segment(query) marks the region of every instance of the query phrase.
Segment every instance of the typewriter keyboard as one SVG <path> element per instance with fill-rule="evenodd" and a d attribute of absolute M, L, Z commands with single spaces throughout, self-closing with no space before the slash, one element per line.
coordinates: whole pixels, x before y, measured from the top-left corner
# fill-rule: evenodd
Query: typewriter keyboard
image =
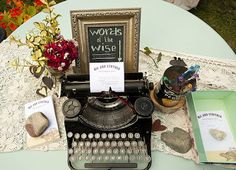
<path fill-rule="evenodd" d="M 69 149 L 68 148 L 69 160 L 71 164 L 74 169 L 145 169 L 150 161 L 151 161 L 151 157 L 147 154 L 147 146 L 144 139 L 141 137 L 140 133 L 83 133 L 81 134 L 77 133 L 73 134 L 72 132 L 68 132 L 67 136 L 72 143 Z"/>

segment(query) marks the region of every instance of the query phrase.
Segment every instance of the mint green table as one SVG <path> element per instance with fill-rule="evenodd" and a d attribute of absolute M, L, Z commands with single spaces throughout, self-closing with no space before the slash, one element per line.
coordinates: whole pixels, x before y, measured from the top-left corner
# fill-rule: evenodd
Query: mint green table
<path fill-rule="evenodd" d="M 72 37 L 69 10 L 105 8 L 142 7 L 141 28 L 141 38 L 140 42 L 141 47 L 147 46 L 158 49 L 168 50 L 190 54 L 200 55 L 221 58 L 236 59 L 236 55 L 223 39 L 212 29 L 208 25 L 189 13 L 171 4 L 158 0 L 119 0 L 115 1 L 109 0 L 68 0 L 55 6 L 55 11 L 63 16 L 59 20 L 63 36 L 68 39 Z M 47 152 L 39 151 L 16 151 L 18 152 L 6 153 L 0 153 L 0 170 L 69 170 L 67 163 L 67 155 L 66 151 L 51 151 Z M 191 161 L 156 151 L 152 153 L 153 164 L 152 165 L 151 170 L 220 170 L 224 170 L 224 168 L 208 165 L 198 165 Z M 23 38 L 27 32 L 33 28 L 33 22 L 42 20 L 45 15 L 40 13 L 18 28 L 13 34 Z"/>

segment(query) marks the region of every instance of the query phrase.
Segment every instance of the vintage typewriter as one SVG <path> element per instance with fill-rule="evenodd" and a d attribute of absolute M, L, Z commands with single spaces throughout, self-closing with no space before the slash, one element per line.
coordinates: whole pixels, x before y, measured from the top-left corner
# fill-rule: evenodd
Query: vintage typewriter
<path fill-rule="evenodd" d="M 150 143 L 151 135 L 153 104 L 149 98 L 149 90 L 153 88 L 153 84 L 149 82 L 143 73 L 125 73 L 125 92 L 116 92 L 111 89 L 100 93 L 90 93 L 89 75 L 83 75 L 73 74 L 62 77 L 61 94 L 62 96 L 66 96 L 69 98 L 64 103 L 62 108 L 65 116 L 65 126 L 67 135 L 68 149 L 68 164 L 71 169 L 145 169 L 149 169 L 151 165 L 151 148 Z"/>

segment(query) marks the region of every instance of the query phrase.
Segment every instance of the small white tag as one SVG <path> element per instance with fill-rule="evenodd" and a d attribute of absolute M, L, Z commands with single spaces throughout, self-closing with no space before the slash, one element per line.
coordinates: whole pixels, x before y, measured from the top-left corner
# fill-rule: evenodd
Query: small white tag
<path fill-rule="evenodd" d="M 90 92 L 92 93 L 96 92 L 109 91 L 110 87 L 112 90 L 113 91 L 120 92 L 124 92 L 124 62 L 102 62 L 98 63 L 91 63 L 89 64 L 90 76 Z"/>

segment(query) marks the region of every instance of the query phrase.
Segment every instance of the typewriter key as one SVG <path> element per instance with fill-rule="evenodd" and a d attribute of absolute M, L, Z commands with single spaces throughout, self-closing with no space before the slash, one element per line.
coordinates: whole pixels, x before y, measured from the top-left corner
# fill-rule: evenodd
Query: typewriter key
<path fill-rule="evenodd" d="M 121 133 L 121 138 L 124 139 L 126 138 L 126 133 Z"/>
<path fill-rule="evenodd" d="M 73 137 L 73 133 L 72 132 L 68 132 L 67 135 L 68 138 L 72 138 Z"/>
<path fill-rule="evenodd" d="M 81 104 L 78 100 L 74 99 L 70 99 L 66 100 L 63 104 L 62 109 L 62 111 L 65 117 L 72 118 L 76 116 L 78 113 L 79 115 L 79 113 L 81 109 Z"/>
<path fill-rule="evenodd" d="M 113 133 L 108 133 L 108 138 L 111 139 L 113 138 Z"/>
<path fill-rule="evenodd" d="M 149 98 L 145 97 L 141 97 L 139 98 L 135 101 L 134 106 L 135 110 L 137 113 L 138 114 L 142 116 L 146 116 L 145 117 L 149 116 L 153 113 L 154 107 L 153 103 L 152 102 Z"/>
<path fill-rule="evenodd" d="M 75 139 L 79 139 L 80 135 L 79 133 L 75 133 L 74 137 Z"/>

